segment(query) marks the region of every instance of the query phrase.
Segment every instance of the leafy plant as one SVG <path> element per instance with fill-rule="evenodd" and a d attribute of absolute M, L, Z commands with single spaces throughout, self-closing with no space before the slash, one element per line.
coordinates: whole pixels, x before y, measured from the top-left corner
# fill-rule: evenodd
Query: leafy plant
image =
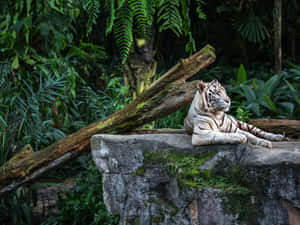
<path fill-rule="evenodd" d="M 236 113 L 236 118 L 241 121 L 246 122 L 250 119 L 251 113 L 249 111 L 245 110 L 244 110 L 241 108 L 237 108 Z"/>
<path fill-rule="evenodd" d="M 134 37 L 138 37 L 149 38 L 156 30 L 155 24 L 157 26 L 158 32 L 162 32 L 166 30 L 170 30 L 179 37 L 183 34 L 188 38 L 188 42 L 186 46 L 186 51 L 191 53 L 191 52 L 195 51 L 195 42 L 191 30 L 191 25 L 189 13 L 189 9 L 190 1 L 168 0 L 154 0 L 150 1 L 144 0 L 125 0 L 123 1 L 119 1 L 116 5 L 114 1 L 106 1 L 106 8 L 109 13 L 107 20 L 106 34 L 113 32 L 116 42 L 121 54 L 122 62 L 123 64 L 125 62 L 130 50 Z M 204 3 L 200 0 L 197 0 L 197 7 L 198 19 L 206 19 L 201 7 Z"/>
<path fill-rule="evenodd" d="M 187 114 L 188 109 L 187 107 L 182 109 L 181 109 L 163 118 L 161 118 L 155 121 L 155 127 L 158 128 L 176 128 L 183 129 L 183 124 L 184 118 L 185 118 Z"/>
<path fill-rule="evenodd" d="M 254 14 L 253 10 L 250 10 L 250 13 L 246 16 L 244 21 L 242 20 L 239 21 L 240 23 L 237 28 L 237 29 L 243 38 L 244 38 L 250 42 L 256 43 L 260 43 L 265 40 L 269 38 L 270 38 L 270 34 L 268 30 L 268 29 L 263 22 L 260 17 Z"/>
<path fill-rule="evenodd" d="M 220 13 L 225 13 L 229 14 L 230 12 L 232 19 L 232 25 L 235 30 L 238 31 L 239 35 L 246 40 L 253 43 L 261 43 L 269 38 L 270 38 L 270 33 L 268 28 L 265 24 L 265 19 L 266 15 L 261 6 L 258 2 L 252 1 L 246 1 L 244 2 L 240 2 L 239 6 L 233 5 L 232 2 L 224 2 L 217 7 L 217 13 L 222 14 Z"/>
<path fill-rule="evenodd" d="M 35 194 L 34 192 L 25 187 L 20 187 L 13 192 L 7 195 L 1 197 L 0 202 L 0 220 L 1 224 L 25 225 L 34 224 L 34 219 L 31 211 L 32 207 L 35 203 L 35 197 L 34 199 Z"/>
<path fill-rule="evenodd" d="M 50 224 L 70 224 L 74 225 L 78 224 L 103 225 L 107 225 L 118 224 L 118 218 L 111 215 L 107 210 L 103 202 L 101 175 L 96 167 L 91 163 L 90 163 L 87 170 L 81 173 L 77 180 L 75 188 L 73 192 L 68 194 L 64 197 L 59 197 L 57 206 L 59 212 L 51 217 L 43 223 L 43 225 Z"/>
<path fill-rule="evenodd" d="M 299 95 L 296 91 L 297 86 L 299 78 L 299 67 L 293 65 L 293 67 L 279 75 L 273 75 L 266 81 L 255 79 L 245 80 L 247 74 L 241 76 L 241 69 L 239 70 L 238 75 L 237 81 L 233 82 L 233 87 L 228 90 L 230 95 L 232 99 L 232 108 L 235 109 L 240 108 L 247 111 L 248 110 L 255 114 L 254 115 L 258 117 L 267 116 L 274 116 L 280 118 L 286 118 L 290 119 L 294 118 L 298 118 L 299 104 Z M 242 80 L 241 77 L 244 77 Z"/>

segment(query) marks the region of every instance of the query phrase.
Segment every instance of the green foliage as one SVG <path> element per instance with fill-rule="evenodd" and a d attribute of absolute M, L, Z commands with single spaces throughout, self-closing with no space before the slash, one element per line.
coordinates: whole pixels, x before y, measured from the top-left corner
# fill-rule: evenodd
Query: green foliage
<path fill-rule="evenodd" d="M 92 31 L 92 26 L 96 24 L 97 24 L 97 19 L 99 15 L 100 11 L 100 1 L 98 0 L 86 0 L 88 1 L 83 1 L 83 8 L 86 12 L 88 14 L 88 18 L 86 26 L 87 28 L 87 35 L 89 35 Z"/>
<path fill-rule="evenodd" d="M 181 185 L 190 186 L 194 188 L 216 188 L 224 190 L 225 192 L 238 194 L 241 195 L 247 195 L 252 192 L 245 186 L 244 177 L 240 169 L 236 167 L 232 168 L 229 167 L 225 175 L 217 174 L 217 171 L 207 170 L 200 170 L 199 168 L 201 164 L 211 159 L 215 156 L 216 152 L 207 152 L 205 156 L 201 156 L 197 154 L 190 154 L 171 152 L 167 154 L 160 152 L 156 153 L 152 152 L 148 152 L 144 154 L 144 167 L 139 168 L 134 175 L 144 174 L 148 164 L 152 165 L 154 163 L 161 163 L 168 166 L 168 170 L 172 175 L 176 177 L 180 184 Z"/>
<path fill-rule="evenodd" d="M 243 186 L 242 186 L 228 175 L 224 176 L 216 175 L 214 171 L 206 170 L 199 170 L 199 166 L 204 162 L 212 158 L 216 153 L 211 153 L 206 156 L 202 157 L 191 155 L 184 155 L 170 154 L 167 158 L 167 164 L 171 173 L 177 177 L 185 185 L 200 188 L 207 188 L 211 187 L 223 190 L 227 192 L 236 193 L 246 195 L 250 193 L 249 189 Z"/>
<path fill-rule="evenodd" d="M 130 48 L 133 41 L 133 29 L 132 31 L 133 25 L 133 13 L 131 9 L 129 8 L 127 4 L 126 4 L 118 10 L 116 14 L 117 19 L 114 25 L 114 34 L 117 44 L 119 47 L 120 52 L 122 60 L 122 63 L 124 63 L 129 53 Z"/>
<path fill-rule="evenodd" d="M 72 41 L 74 37 L 72 31 L 72 24 L 79 14 L 78 10 L 78 6 L 71 1 L 62 0 L 54 1 L 49 1 L 45 0 L 41 1 L 26 1 L 22 0 L 17 2 L 9 1 L 2 2 L 0 19 L 1 23 L 0 42 L 1 51 L 0 54 L 0 58 L 11 59 L 13 69 L 23 69 L 19 66 L 32 66 L 41 60 L 41 55 L 48 54 L 50 55 L 54 53 L 53 51 L 48 52 L 48 49 L 40 46 L 52 46 L 52 49 L 56 52 L 63 51 Z M 32 47 L 34 43 L 36 47 Z"/>
<path fill-rule="evenodd" d="M 239 35 L 246 40 L 253 43 L 261 43 L 269 38 L 270 38 L 270 33 L 268 28 L 265 24 L 264 19 L 265 21 L 266 14 L 264 10 L 262 9 L 261 5 L 254 1 L 248 1 L 246 2 L 242 2 L 239 7 L 229 2 L 225 2 L 217 7 L 217 12 L 220 14 L 225 13 L 228 15 L 229 13 L 233 21 L 232 25 L 235 30 L 238 31 Z"/>
<path fill-rule="evenodd" d="M 239 78 L 241 81 L 240 70 L 239 71 L 237 81 L 232 82 L 235 86 L 227 90 L 232 100 L 232 109 L 242 108 L 241 109 L 252 112 L 257 117 L 266 117 L 271 116 L 280 118 L 295 119 L 299 118 L 299 95 L 296 90 L 299 88 L 300 70 L 298 66 L 291 64 L 291 68 L 285 71 L 280 75 L 273 75 L 266 81 L 253 78 L 240 83 Z"/>
<path fill-rule="evenodd" d="M 71 193 L 67 193 L 65 197 L 60 196 L 57 205 L 58 209 L 58 213 L 54 215 L 44 222 L 43 225 L 52 224 L 66 224 L 79 225 L 84 224 L 97 225 L 107 225 L 118 224 L 118 217 L 113 217 L 107 210 L 103 202 L 102 185 L 102 178 L 100 173 L 94 165 L 90 164 L 87 170 L 81 173 L 76 182 L 75 190 Z"/>
<path fill-rule="evenodd" d="M 251 113 L 249 111 L 245 110 L 244 110 L 241 108 L 237 108 L 236 113 L 236 118 L 241 121 L 246 122 L 250 119 Z"/>
<path fill-rule="evenodd" d="M 172 128 L 183 129 L 183 122 L 187 114 L 188 108 L 188 107 L 181 109 L 163 118 L 161 118 L 155 121 L 155 127 L 158 128 Z"/>
<path fill-rule="evenodd" d="M 191 21 L 189 13 L 189 9 L 190 1 L 188 0 L 131 0 L 122 0 L 124 1 L 119 1 L 117 5 L 112 1 L 106 2 L 106 10 L 109 11 L 107 19 L 106 35 L 113 31 L 115 39 L 121 55 L 122 63 L 126 62 L 134 37 L 150 38 L 151 40 L 154 30 L 160 33 L 167 30 L 170 30 L 179 37 L 184 33 L 188 40 L 186 47 L 186 51 L 190 53 L 194 52 L 196 50 L 195 45 L 195 41 L 192 35 L 191 28 Z M 197 0 L 197 12 L 200 19 L 205 19 L 205 15 L 201 8 L 203 1 Z"/>
<path fill-rule="evenodd" d="M 208 81 L 217 78 L 223 83 L 227 85 L 233 73 L 232 63 L 239 65 L 252 55 L 260 63 L 246 73 L 245 67 L 241 65 L 236 79 L 229 91 L 232 99 L 232 108 L 239 119 L 246 120 L 251 116 L 299 119 L 300 111 L 299 81 L 300 67 L 286 61 L 288 68 L 279 76 L 265 69 L 268 65 L 260 61 L 268 61 L 270 45 L 267 41 L 270 32 L 271 16 L 268 3 L 262 4 L 257 1 L 241 1 L 239 6 L 231 1 L 219 1 L 185 0 L 119 0 L 115 1 L 105 0 L 29 0 L 11 1 L 1 1 L 0 17 L 0 165 L 4 164 L 9 158 L 27 144 L 31 144 L 35 150 L 41 149 L 69 134 L 124 107 L 130 100 L 127 88 L 122 85 L 123 70 L 114 64 L 119 61 L 112 42 L 113 37 L 121 53 L 122 62 L 126 61 L 134 38 L 152 39 L 155 47 L 159 46 L 159 69 L 165 70 L 164 60 L 170 60 L 171 64 L 184 55 L 180 47 L 185 45 L 185 51 L 190 54 L 196 50 L 196 43 L 212 42 L 216 48 L 219 62 L 218 66 L 202 71 L 194 77 Z M 0 213 L 6 213 L 0 217 L 1 224 L 7 224 L 8 219 L 16 224 L 24 223 L 32 224 L 28 211 L 29 201 L 26 190 L 21 189 L 7 198 L 1 198 Z M 284 22 L 289 33 L 295 32 L 297 38 L 299 24 L 296 19 L 299 14 L 299 7 L 294 0 L 282 9 L 289 12 Z M 156 121 L 156 127 L 183 128 L 183 121 L 187 112 L 187 108 Z M 202 180 L 186 180 L 191 184 L 204 185 L 211 171 L 202 171 Z M 169 39 L 171 33 L 181 37 L 161 44 L 162 37 Z M 75 205 L 84 209 L 83 203 L 78 203 L 76 199 L 84 200 L 78 193 L 73 199 Z M 196 162 L 185 158 L 180 164 L 185 170 L 188 164 Z M 223 186 L 223 178 L 216 181 L 210 180 L 210 184 Z M 92 199 L 86 197 L 86 202 L 96 207 Z M 256 49 L 243 40 L 258 44 Z M 72 205 L 70 200 L 63 208 L 68 209 Z M 193 174 L 195 170 L 186 170 L 187 174 Z M 205 13 L 209 19 L 204 24 Z M 180 171 L 174 164 L 173 169 Z M 253 49 L 250 55 L 249 48 Z"/>
<path fill-rule="evenodd" d="M 239 84 L 246 82 L 247 78 L 246 70 L 245 69 L 243 65 L 244 64 L 241 64 L 238 70 L 237 77 L 237 85 L 241 85 Z M 235 86 L 234 84 L 233 86 Z"/>
<path fill-rule="evenodd" d="M 243 38 L 244 38 L 250 42 L 259 43 L 266 40 L 266 39 L 270 38 L 270 34 L 267 27 L 265 26 L 260 17 L 254 14 L 252 9 L 249 15 L 246 16 L 244 22 L 243 20 L 239 21 L 238 27 L 237 29 Z"/>
<path fill-rule="evenodd" d="M 27 188 L 21 187 L 20 187 L 14 191 L 13 192 L 1 197 L 0 202 L 0 222 L 1 224 L 24 225 L 34 224 L 34 221 L 31 209 L 32 209 L 32 205 L 36 204 L 35 203 L 35 193 Z"/>
<path fill-rule="evenodd" d="M 128 5 L 131 10 L 134 17 L 134 19 L 136 22 L 136 26 L 138 31 L 141 35 L 145 34 L 147 26 L 147 17 L 149 13 L 147 10 L 147 1 L 141 0 L 128 0 Z"/>
<path fill-rule="evenodd" d="M 179 5 L 180 5 L 178 0 L 167 0 L 162 2 L 159 6 L 158 14 L 158 18 L 157 22 L 161 24 L 159 28 L 159 32 L 169 29 L 172 30 L 179 38 L 182 34 L 182 19 L 179 10 Z"/>

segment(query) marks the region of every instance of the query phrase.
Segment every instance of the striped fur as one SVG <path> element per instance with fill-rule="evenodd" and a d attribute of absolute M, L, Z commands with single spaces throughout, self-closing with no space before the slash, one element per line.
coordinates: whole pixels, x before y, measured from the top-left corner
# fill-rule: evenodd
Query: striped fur
<path fill-rule="evenodd" d="M 195 145 L 220 144 L 236 144 L 248 142 L 253 144 L 271 148 L 273 144 L 269 141 L 280 141 L 285 140 L 285 136 L 278 134 L 274 134 L 266 132 L 249 124 L 240 121 L 225 113 L 230 109 L 230 100 L 225 90 L 217 80 L 214 80 L 209 83 L 199 82 L 197 91 L 191 105 L 187 116 L 184 121 L 184 125 L 186 132 L 192 136 L 192 144 Z"/>

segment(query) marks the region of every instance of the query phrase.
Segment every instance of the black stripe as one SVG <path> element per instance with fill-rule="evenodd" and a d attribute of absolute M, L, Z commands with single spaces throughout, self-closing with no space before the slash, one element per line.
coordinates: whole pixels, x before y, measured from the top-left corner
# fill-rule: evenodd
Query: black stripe
<path fill-rule="evenodd" d="M 208 125 L 209 125 L 211 130 L 213 130 L 213 128 L 209 122 Z"/>
<path fill-rule="evenodd" d="M 200 130 L 206 130 L 208 129 L 202 128 L 198 126 L 197 128 Z"/>
<path fill-rule="evenodd" d="M 224 122 L 225 116 L 225 112 L 223 115 L 222 121 L 220 125 L 220 127 L 222 127 Z"/>
<path fill-rule="evenodd" d="M 229 132 L 231 132 L 232 126 L 232 122 L 231 120 Z"/>
<path fill-rule="evenodd" d="M 233 122 L 232 117 L 229 117 L 230 123 L 230 127 L 229 132 L 231 132 Z"/>
<path fill-rule="evenodd" d="M 207 123 L 209 126 L 212 131 L 213 129 L 211 125 L 210 122 L 206 121 L 203 117 L 203 119 L 200 118 L 198 119 L 197 120 L 203 123 Z"/>
<path fill-rule="evenodd" d="M 251 126 L 249 124 L 245 124 L 247 125 L 247 128 L 250 133 L 252 133 L 252 131 L 253 131 Z"/>
<path fill-rule="evenodd" d="M 205 93 L 205 97 L 207 106 L 208 106 L 208 102 L 207 93 Z"/>
<path fill-rule="evenodd" d="M 218 127 L 218 125 L 215 119 L 213 117 L 210 119 L 212 119 L 217 127 Z"/>

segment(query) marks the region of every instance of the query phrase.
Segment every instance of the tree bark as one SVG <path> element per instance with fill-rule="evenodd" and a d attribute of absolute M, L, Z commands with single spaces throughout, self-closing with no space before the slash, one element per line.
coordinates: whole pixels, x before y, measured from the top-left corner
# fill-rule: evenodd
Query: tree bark
<path fill-rule="evenodd" d="M 207 45 L 201 50 L 187 59 L 183 59 L 157 80 L 146 90 L 130 104 L 126 106 L 121 110 L 98 122 L 93 123 L 82 129 L 39 151 L 29 154 L 20 161 L 6 164 L 0 169 L 0 193 L 10 191 L 21 185 L 33 180 L 45 172 L 69 159 L 73 158 L 89 147 L 89 140 L 92 135 L 99 133 L 119 133 L 132 130 L 152 121 L 167 115 L 187 105 L 192 101 L 196 88 L 197 81 L 185 83 L 185 80 L 189 78 L 203 68 L 212 63 L 215 59 L 214 49 Z"/>
<path fill-rule="evenodd" d="M 155 54 L 153 50 L 153 41 L 144 39 L 136 39 L 133 44 L 130 51 L 129 55 L 124 66 L 124 82 L 125 86 L 129 86 L 130 93 L 132 94 L 133 99 L 141 95 L 143 91 L 147 89 L 151 84 L 155 78 L 156 73 L 156 69 L 157 63 L 154 58 Z"/>
<path fill-rule="evenodd" d="M 275 73 L 277 74 L 281 74 L 282 66 L 282 48 L 281 44 L 282 34 L 282 0 L 274 0 L 273 18 L 274 24 L 274 59 Z"/>
<path fill-rule="evenodd" d="M 291 55 L 293 63 L 297 62 L 296 61 L 296 29 L 295 31 L 294 27 L 290 28 L 292 29 L 291 34 L 291 38 L 290 36 L 291 40 Z"/>
<path fill-rule="evenodd" d="M 300 121 L 298 120 L 293 120 L 273 119 L 258 119 L 256 120 L 250 120 L 249 123 L 264 130 L 274 133 L 284 134 L 288 137 L 300 139 Z"/>

